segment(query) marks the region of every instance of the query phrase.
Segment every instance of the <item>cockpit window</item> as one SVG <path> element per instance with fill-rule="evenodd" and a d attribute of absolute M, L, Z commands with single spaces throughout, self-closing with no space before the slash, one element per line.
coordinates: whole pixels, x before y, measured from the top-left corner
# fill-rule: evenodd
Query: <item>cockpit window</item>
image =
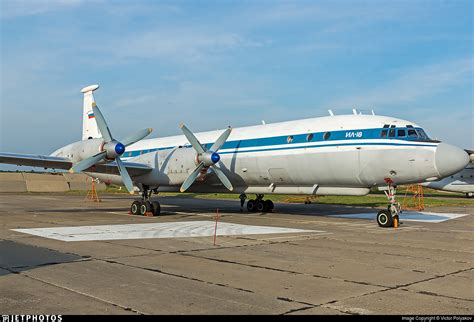
<path fill-rule="evenodd" d="M 386 138 L 387 136 L 388 130 L 382 130 L 381 133 L 381 138 Z"/>
<path fill-rule="evenodd" d="M 406 135 L 406 133 L 404 129 L 399 129 L 397 135 L 399 137 L 405 137 Z"/>
<path fill-rule="evenodd" d="M 415 130 L 413 129 L 409 129 L 408 132 L 408 137 L 417 137 L 417 134 Z"/>
<path fill-rule="evenodd" d="M 428 139 L 428 138 L 425 132 L 421 129 L 416 129 L 417 132 L 419 137 L 423 139 Z"/>
<path fill-rule="evenodd" d="M 389 137 L 395 137 L 395 132 L 396 130 L 392 128 L 389 130 Z"/>

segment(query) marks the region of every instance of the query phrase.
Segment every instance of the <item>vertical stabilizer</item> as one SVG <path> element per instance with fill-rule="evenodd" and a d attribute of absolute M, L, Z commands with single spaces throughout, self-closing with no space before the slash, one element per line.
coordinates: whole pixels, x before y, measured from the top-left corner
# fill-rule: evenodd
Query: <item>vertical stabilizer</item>
<path fill-rule="evenodd" d="M 93 94 L 94 91 L 99 88 L 99 85 L 91 85 L 83 88 L 81 91 L 84 95 L 83 108 L 83 123 L 82 140 L 86 140 L 90 138 L 100 138 L 101 136 L 95 118 L 92 108 L 92 105 L 95 104 L 95 100 Z"/>

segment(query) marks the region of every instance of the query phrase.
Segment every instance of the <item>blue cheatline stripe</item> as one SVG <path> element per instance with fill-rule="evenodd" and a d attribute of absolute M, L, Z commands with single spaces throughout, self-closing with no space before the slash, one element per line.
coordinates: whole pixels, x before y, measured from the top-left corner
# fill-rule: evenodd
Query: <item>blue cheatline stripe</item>
<path fill-rule="evenodd" d="M 436 147 L 436 145 L 418 144 L 391 143 L 342 143 L 340 144 L 313 145 L 299 146 L 291 146 L 276 148 L 267 148 L 247 150 L 241 151 L 237 150 L 224 152 L 219 152 L 219 154 L 231 154 L 255 152 L 275 151 L 282 150 L 307 149 L 305 148 L 320 148 L 338 146 L 358 146 L 362 145 L 383 146 L 413 146 L 432 147 Z M 139 156 L 141 151 L 142 155 L 147 153 L 154 152 L 160 150 L 170 150 L 175 147 L 166 147 L 164 148 L 159 148 L 153 149 L 128 152 L 129 154 L 123 157 L 132 157 Z"/>
<path fill-rule="evenodd" d="M 244 151 L 240 151 L 220 152 L 220 154 L 236 153 L 255 152 L 264 151 L 297 149 L 321 147 L 331 146 L 362 145 L 385 145 L 408 146 L 418 146 L 433 147 L 437 145 L 406 143 L 390 143 L 387 141 L 395 140 L 401 140 L 409 142 L 418 140 L 418 138 L 400 137 L 387 137 L 381 138 L 381 131 L 388 129 L 375 128 L 373 129 L 349 130 L 326 132 L 308 133 L 293 135 L 289 135 L 273 137 L 239 140 L 226 142 L 221 148 L 221 150 L 230 149 L 256 148 Z M 388 143 L 344 143 L 320 145 L 291 146 L 295 144 L 338 141 L 351 141 L 368 140 L 379 139 L 386 140 Z M 174 145 L 170 147 L 166 147 L 133 151 L 126 152 L 124 157 L 133 157 L 152 152 L 162 150 L 173 149 Z M 285 147 L 273 148 L 263 148 L 270 146 L 275 146 L 278 145 L 286 145 Z M 204 143 L 205 149 L 209 149 L 213 143 Z M 330 133 L 329 138 L 326 133 Z M 190 147 L 188 143 L 185 147 Z M 394 128 L 397 130 L 402 128 Z M 308 137 L 311 133 L 312 137 Z"/>
<path fill-rule="evenodd" d="M 376 146 L 374 145 L 385 146 L 415 146 L 436 147 L 432 145 L 412 144 L 394 143 L 343 143 L 341 144 L 310 145 L 302 146 L 296 146 L 290 147 L 292 146 L 277 148 L 259 149 L 240 151 L 238 150 L 226 152 L 220 152 L 219 154 L 245 153 L 250 152 L 276 151 L 281 150 L 306 149 L 304 148 L 318 148 L 327 147 L 342 146 L 369 145 Z"/>

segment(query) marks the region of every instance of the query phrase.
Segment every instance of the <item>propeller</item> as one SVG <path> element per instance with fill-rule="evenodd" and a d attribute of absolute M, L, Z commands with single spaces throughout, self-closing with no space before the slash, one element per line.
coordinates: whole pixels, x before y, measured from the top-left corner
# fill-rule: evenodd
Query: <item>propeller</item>
<path fill-rule="evenodd" d="M 196 168 L 187 178 L 183 183 L 180 189 L 181 192 L 186 191 L 194 182 L 202 171 L 206 171 L 210 167 L 211 167 L 224 186 L 231 191 L 233 190 L 232 184 L 222 171 L 222 170 L 215 165 L 220 161 L 220 157 L 217 152 L 222 146 L 228 138 L 233 128 L 229 127 L 224 131 L 210 148 L 209 150 L 205 150 L 199 141 L 189 129 L 183 124 L 180 125 L 182 131 L 190 143 L 197 153 L 196 159 L 198 163 Z"/>
<path fill-rule="evenodd" d="M 103 160 L 115 160 L 124 184 L 128 191 L 132 194 L 134 193 L 132 180 L 126 168 L 120 158 L 121 155 L 125 152 L 125 148 L 130 145 L 141 140 L 147 136 L 152 132 L 152 128 L 147 128 L 127 137 L 120 142 L 114 139 L 100 110 L 94 101 L 92 105 L 93 112 L 99 129 L 104 141 L 100 152 L 75 164 L 69 171 L 71 173 L 83 171 Z"/>

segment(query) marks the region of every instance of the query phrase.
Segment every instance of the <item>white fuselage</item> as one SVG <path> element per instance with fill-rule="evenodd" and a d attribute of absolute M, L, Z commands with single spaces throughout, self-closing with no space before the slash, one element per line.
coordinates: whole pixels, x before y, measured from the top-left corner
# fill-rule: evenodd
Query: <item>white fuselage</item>
<path fill-rule="evenodd" d="M 462 168 L 465 164 L 462 157 L 452 165 L 447 161 L 453 153 L 445 151 L 449 145 L 427 139 L 419 126 L 411 122 L 390 117 L 369 115 L 342 115 L 315 118 L 239 128 L 234 129 L 224 145 L 218 152 L 221 158 L 218 165 L 232 183 L 235 192 L 260 193 L 359 195 L 367 194 L 371 186 L 382 186 L 391 180 L 395 184 L 403 184 L 437 180 Z M 181 184 L 196 167 L 196 153 L 183 135 L 144 140 L 130 146 L 122 156 L 122 160 L 145 164 L 153 168 L 151 172 L 132 179 L 138 186 L 143 185 L 163 191 L 178 191 Z M 190 192 L 227 192 L 210 168 L 189 188 Z M 210 131 L 195 134 L 201 143 L 209 148 L 223 131 Z M 107 182 L 121 183 L 120 176 L 95 173 L 90 174 Z M 70 157 L 74 152 L 74 144 L 56 151 L 54 155 Z M 408 136 L 417 129 L 419 137 Z M 443 150 L 442 158 L 438 157 L 439 150 Z"/>

